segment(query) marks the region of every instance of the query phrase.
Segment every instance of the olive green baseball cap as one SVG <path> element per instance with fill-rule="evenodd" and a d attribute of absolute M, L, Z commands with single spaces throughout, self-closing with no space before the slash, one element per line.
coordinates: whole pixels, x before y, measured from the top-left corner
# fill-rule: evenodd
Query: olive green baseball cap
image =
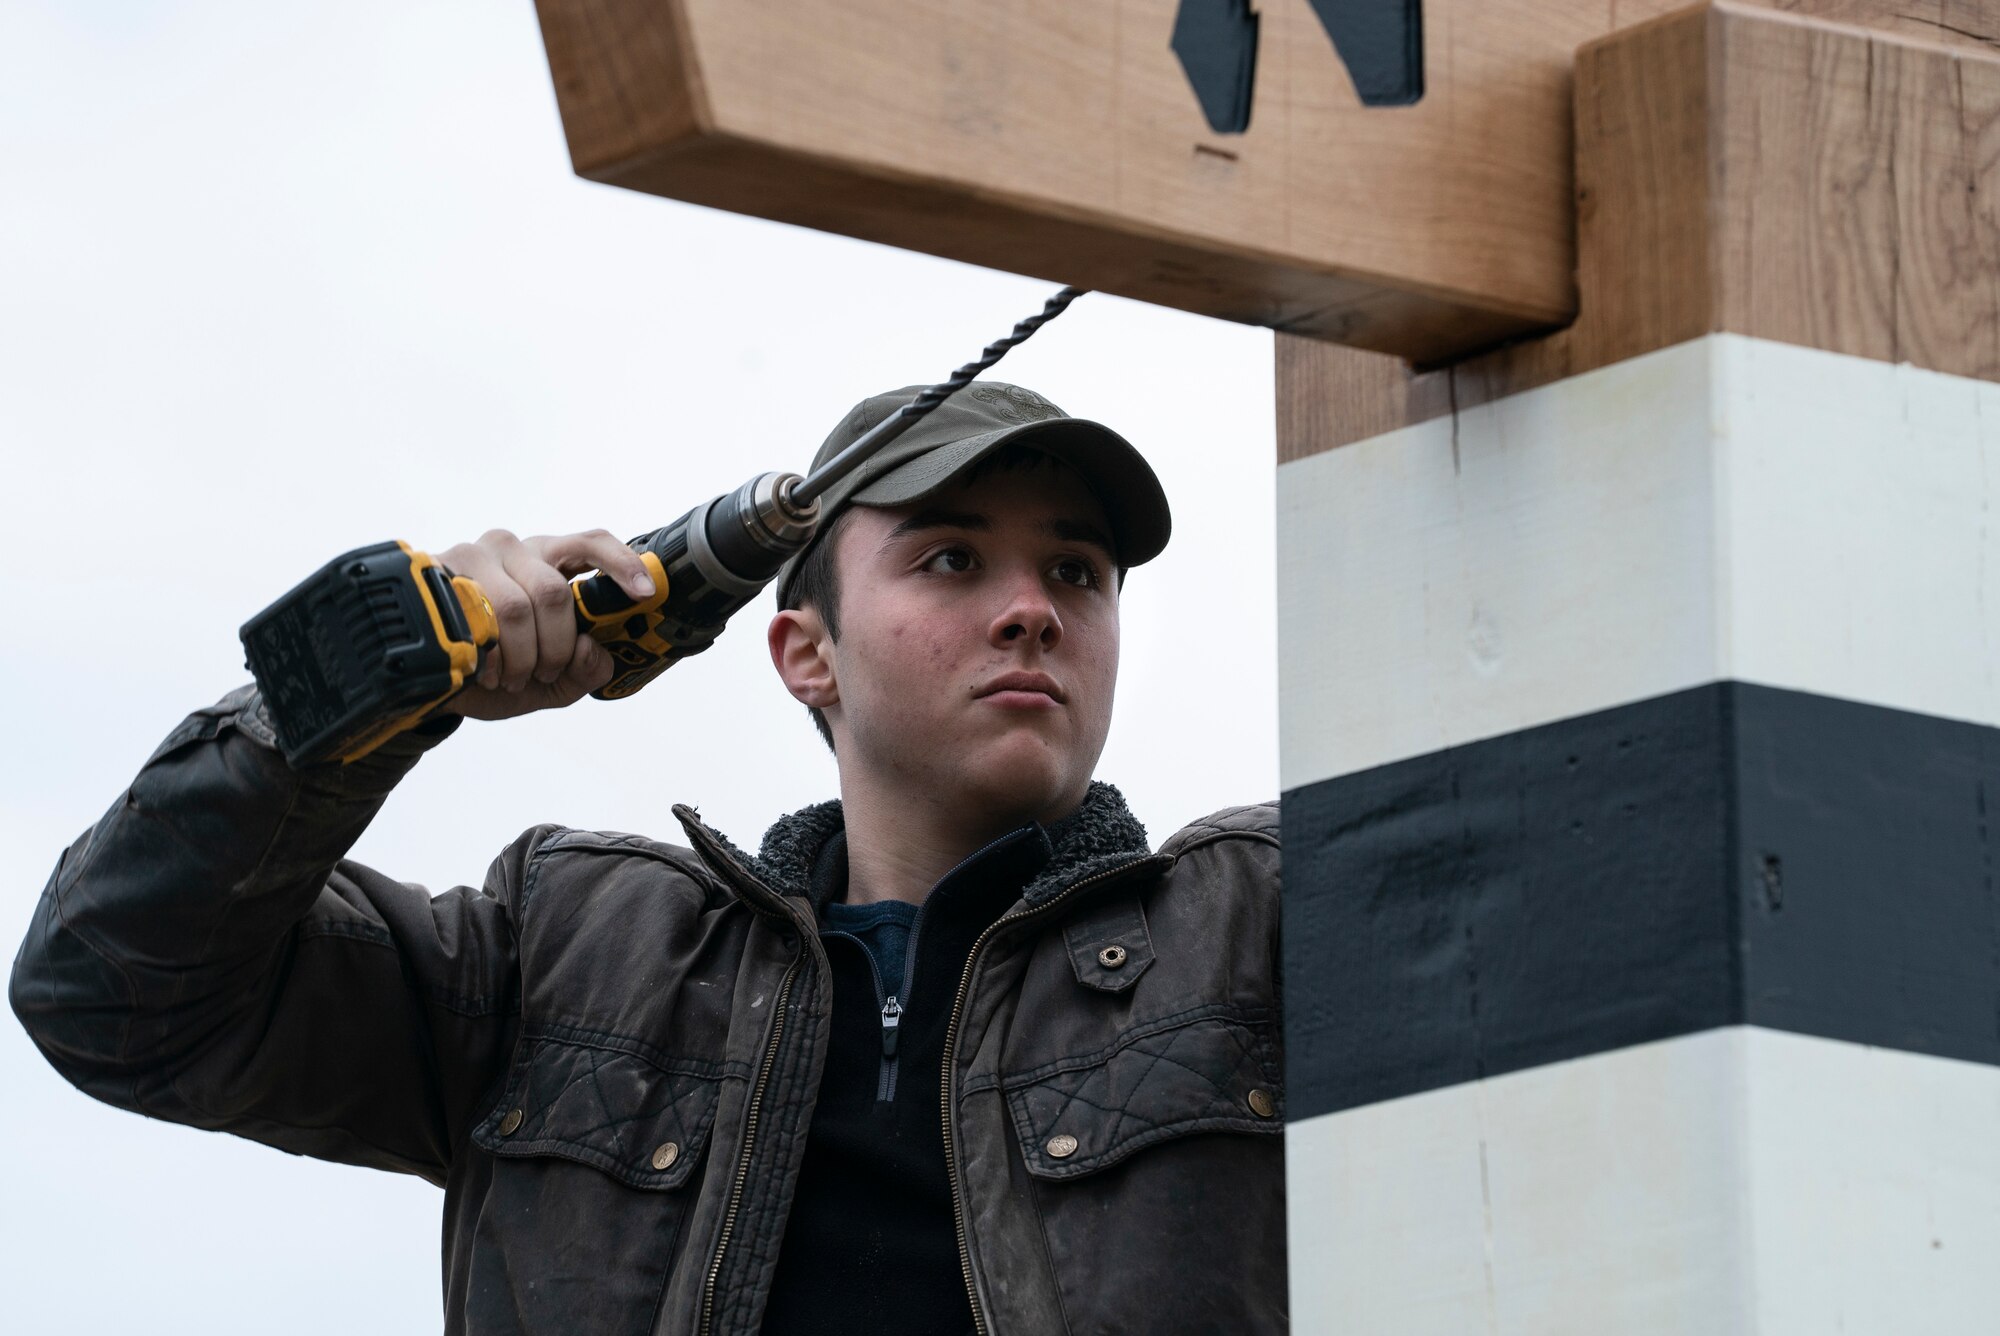
<path fill-rule="evenodd" d="M 1002 447 L 1018 444 L 1052 456 L 1073 470 L 1097 498 L 1112 526 L 1116 560 L 1121 567 L 1137 566 L 1159 555 L 1170 538 L 1172 516 L 1158 478 L 1137 450 L 1119 434 L 1096 422 L 1070 416 L 1037 392 L 1004 382 L 980 380 L 957 392 L 821 496 L 823 534 L 836 514 L 850 506 L 895 507 L 914 503 L 940 492 Z M 922 392 L 926 386 L 909 386 L 865 399 L 846 414 L 814 456 L 812 468 L 820 466 Z M 792 581 L 810 548 L 810 544 L 781 568 L 776 582 L 780 606 L 787 601 Z"/>

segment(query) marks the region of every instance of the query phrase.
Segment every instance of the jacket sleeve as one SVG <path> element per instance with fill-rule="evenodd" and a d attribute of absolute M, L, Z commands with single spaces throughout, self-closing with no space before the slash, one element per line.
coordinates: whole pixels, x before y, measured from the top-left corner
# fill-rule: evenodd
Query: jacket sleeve
<path fill-rule="evenodd" d="M 542 830 L 527 834 L 496 861 L 482 890 L 461 887 L 435 898 L 343 858 L 396 783 L 450 725 L 428 737 L 405 734 L 357 763 L 293 769 L 283 760 L 254 689 L 247 687 L 185 720 L 158 749 L 117 804 L 61 857 L 36 909 L 11 975 L 10 1003 L 43 1053 L 68 1080 L 103 1102 L 158 1118 L 239 1134 L 300 1154 L 418 1174 L 441 1183 L 481 1095 L 502 1072 L 518 1013 L 517 960 L 509 904 Z"/>

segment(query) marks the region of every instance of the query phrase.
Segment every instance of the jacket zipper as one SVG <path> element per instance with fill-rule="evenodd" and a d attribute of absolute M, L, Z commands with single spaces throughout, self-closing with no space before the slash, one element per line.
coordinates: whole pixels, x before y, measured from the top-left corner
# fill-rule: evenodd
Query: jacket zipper
<path fill-rule="evenodd" d="M 988 1336 L 989 1330 L 973 1281 L 961 1184 L 953 1146 L 952 1123 L 956 1078 L 955 1052 L 959 1021 L 979 954 L 988 941 L 1000 930 L 1044 915 L 1066 903 L 1086 888 L 1130 873 L 1144 866 L 1162 865 L 1159 855 L 1149 855 L 1084 878 L 1037 906 L 996 920 L 977 937 L 968 954 L 948 1021 L 943 1049 L 941 1075 L 943 1140 L 961 1269 L 975 1323 L 975 1336 Z"/>
<path fill-rule="evenodd" d="M 877 1102 L 893 1102 L 898 1072 L 897 1044 L 902 1009 L 897 995 L 891 994 L 886 999 L 881 1010 L 882 1028 L 882 1070 L 878 1085 Z"/>
<path fill-rule="evenodd" d="M 869 965 L 881 1021 L 881 1063 L 878 1079 L 877 1102 L 893 1101 L 898 1073 L 898 1034 L 903 1009 L 898 995 L 885 992 L 881 974 L 873 953 L 857 934 L 836 931 L 824 933 L 823 937 L 835 937 L 852 941 L 861 952 Z M 915 932 L 913 927 L 910 954 L 914 954 Z M 909 961 L 906 957 L 905 980 L 909 975 Z"/>
<path fill-rule="evenodd" d="M 854 933 L 834 932 L 823 935 L 844 937 L 854 942 L 868 960 L 880 1011 L 882 1053 L 877 1095 L 877 1102 L 893 1102 L 899 1073 L 898 1045 L 900 1024 L 904 1011 L 899 994 L 887 994 L 873 953 Z M 915 956 L 931 902 L 928 895 L 914 916 L 904 956 L 903 991 L 908 992 L 914 981 Z M 1027 828 L 1023 827 L 996 838 L 962 859 L 933 884 L 933 893 L 959 872 L 996 848 L 1022 837 Z"/>
<path fill-rule="evenodd" d="M 787 970 L 777 994 L 771 1034 L 747 1108 L 744 1139 L 716 1250 L 705 1285 L 700 1330 L 704 1336 L 712 1332 L 716 1294 L 720 1274 L 739 1211 L 751 1164 L 759 1122 L 761 1102 L 784 1034 L 789 997 L 797 972 L 807 953 L 803 949 Z"/>

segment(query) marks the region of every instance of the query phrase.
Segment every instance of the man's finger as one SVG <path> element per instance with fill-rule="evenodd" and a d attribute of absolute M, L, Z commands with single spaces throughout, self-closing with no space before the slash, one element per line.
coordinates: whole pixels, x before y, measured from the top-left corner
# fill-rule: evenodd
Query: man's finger
<path fill-rule="evenodd" d="M 504 564 L 521 543 L 511 531 L 496 529 L 488 531 L 475 543 L 452 549 L 445 562 L 456 572 L 466 574 L 479 583 L 493 609 L 498 626 L 499 671 L 496 686 L 511 692 L 519 692 L 530 679 L 537 662 L 537 642 L 533 605 L 526 591 L 509 574 Z M 456 557 L 460 565 L 454 565 L 450 557 Z"/>
<path fill-rule="evenodd" d="M 438 554 L 438 560 L 455 575 L 463 576 L 475 582 L 486 596 L 499 626 L 499 640 L 487 651 L 477 680 L 479 685 L 488 689 L 501 688 L 511 645 L 516 655 L 525 655 L 533 640 L 523 641 L 517 615 L 513 626 L 501 617 L 502 590 L 515 588 L 492 549 L 482 543 L 460 544 Z M 496 538 L 500 531 L 496 531 L 488 538 Z M 525 681 L 526 673 L 524 669 L 520 679 Z M 525 660 L 532 666 L 532 656 Z"/>
<path fill-rule="evenodd" d="M 587 694 L 605 685 L 615 673 L 616 664 L 608 652 L 596 641 L 587 637 L 579 643 L 578 650 L 569 667 L 568 676 Z"/>
<path fill-rule="evenodd" d="M 544 685 L 557 681 L 568 667 L 578 640 L 571 587 L 560 571 L 546 559 L 547 539 L 531 539 L 508 552 L 503 558 L 508 574 L 527 595 L 532 612 L 536 648 L 533 678 Z"/>
<path fill-rule="evenodd" d="M 641 600 L 652 596 L 656 589 L 638 554 L 624 542 L 602 529 L 544 540 L 546 557 L 566 576 L 576 576 L 595 569 L 607 574 L 633 599 Z"/>

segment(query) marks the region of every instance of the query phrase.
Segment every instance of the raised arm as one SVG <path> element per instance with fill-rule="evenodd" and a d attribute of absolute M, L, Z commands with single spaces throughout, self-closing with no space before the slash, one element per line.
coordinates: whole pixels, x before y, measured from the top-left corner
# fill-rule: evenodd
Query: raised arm
<path fill-rule="evenodd" d="M 63 854 L 34 914 L 10 981 L 10 1003 L 38 1046 L 65 1078 L 100 1100 L 155 1117 L 243 1135 L 299 1153 L 443 1179 L 478 1099 L 499 1073 L 513 1042 L 519 1000 L 511 904 L 544 829 L 533 830 L 499 856 L 481 889 L 460 887 L 435 898 L 344 858 L 400 778 L 468 714 L 494 718 L 572 703 L 611 674 L 604 651 L 575 633 L 563 576 L 606 560 L 631 560 L 629 550 L 606 534 L 520 541 L 499 533 L 451 551 L 452 564 L 482 580 L 501 613 L 503 636 L 491 677 L 434 719 L 356 762 L 291 768 L 282 757 L 256 690 L 247 687 L 190 716 L 168 737 L 105 816 Z"/>

